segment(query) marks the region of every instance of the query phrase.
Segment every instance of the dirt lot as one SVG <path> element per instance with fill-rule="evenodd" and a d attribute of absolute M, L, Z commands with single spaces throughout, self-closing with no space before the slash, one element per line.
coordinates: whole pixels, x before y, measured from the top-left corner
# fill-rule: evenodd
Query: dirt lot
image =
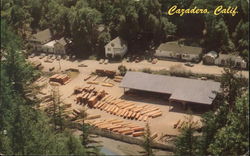
<path fill-rule="evenodd" d="M 121 63 L 110 63 L 106 65 L 102 64 L 100 65 L 98 61 L 90 60 L 76 61 L 72 62 L 72 61 L 61 60 L 60 62 L 56 60 L 52 63 L 48 63 L 44 62 L 44 59 L 39 59 L 40 58 L 36 57 L 28 59 L 32 61 L 38 60 L 42 62 L 42 66 L 44 66 L 43 71 L 49 71 L 49 68 L 55 67 L 54 72 L 58 72 L 63 71 L 69 68 L 75 68 L 79 69 L 80 73 L 67 84 L 59 87 L 61 98 L 65 103 L 70 103 L 75 108 L 81 108 L 84 106 L 76 104 L 74 96 L 70 96 L 76 86 L 87 86 L 86 82 L 83 79 L 97 69 L 117 70 L 117 67 L 121 64 L 125 65 L 129 68 L 136 69 L 148 68 L 155 69 L 167 69 L 173 65 L 180 64 L 184 64 L 182 63 L 166 61 L 160 61 L 156 64 L 153 65 L 145 61 L 138 63 L 129 63 L 125 62 Z M 188 113 L 178 108 L 173 110 L 169 108 L 167 100 L 165 100 L 162 98 L 158 98 L 147 96 L 125 96 L 122 88 L 119 88 L 119 83 L 115 82 L 111 82 L 116 85 L 112 87 L 104 87 L 100 85 L 95 85 L 96 89 L 102 88 L 107 92 L 114 97 L 121 98 L 127 101 L 132 101 L 138 105 L 145 104 L 157 105 L 163 113 L 163 115 L 154 119 L 150 119 L 149 122 L 152 133 L 157 132 L 159 136 L 166 134 L 175 135 L 179 134 L 178 129 L 174 129 L 173 126 L 179 119 L 186 120 Z M 86 113 L 93 114 L 99 114 L 104 119 L 116 118 L 134 123 L 141 126 L 145 125 L 145 121 L 132 120 L 124 119 L 121 117 L 107 113 L 98 109 L 88 109 Z M 184 67 L 189 68 L 194 72 L 214 74 L 221 74 L 222 68 L 213 66 L 206 66 L 198 64 L 193 67 Z M 49 93 L 50 89 L 49 85 L 43 89 L 43 92 Z M 200 119 L 199 115 L 193 115 L 193 120 L 196 121 Z M 89 67 L 78 67 L 79 64 L 84 64 Z M 244 71 L 243 74 L 248 76 L 248 72 Z M 101 81 L 104 79 L 101 77 L 96 80 Z"/>

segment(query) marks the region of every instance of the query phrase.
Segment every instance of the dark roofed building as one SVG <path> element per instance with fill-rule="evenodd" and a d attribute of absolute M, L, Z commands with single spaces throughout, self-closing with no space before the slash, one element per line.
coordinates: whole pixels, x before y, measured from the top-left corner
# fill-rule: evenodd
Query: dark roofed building
<path fill-rule="evenodd" d="M 40 44 L 44 44 L 47 43 L 52 40 L 52 34 L 50 30 L 51 29 L 46 29 L 44 30 L 32 35 L 32 38 L 31 36 L 30 41 L 37 42 Z"/>
<path fill-rule="evenodd" d="M 66 54 L 66 52 L 68 48 L 69 43 L 71 43 L 71 41 L 67 40 L 67 39 L 63 37 L 61 38 L 60 39 L 55 41 L 54 48 L 55 53 L 58 54 Z"/>
<path fill-rule="evenodd" d="M 160 44 L 160 45 L 157 49 L 155 53 L 155 56 L 159 58 L 170 58 L 179 60 L 188 61 L 199 62 L 201 58 L 202 50 L 203 49 L 199 47 L 187 46 L 178 44 L 178 42 L 167 42 Z"/>
<path fill-rule="evenodd" d="M 206 105 L 211 105 L 216 96 L 215 92 L 219 92 L 220 88 L 220 83 L 212 81 L 208 81 L 192 79 L 176 77 L 150 74 L 138 72 L 127 72 L 122 81 L 119 87 L 139 90 L 159 93 L 168 94 L 170 95 L 169 100 L 172 101 L 179 101 L 189 103 L 194 103 Z"/>

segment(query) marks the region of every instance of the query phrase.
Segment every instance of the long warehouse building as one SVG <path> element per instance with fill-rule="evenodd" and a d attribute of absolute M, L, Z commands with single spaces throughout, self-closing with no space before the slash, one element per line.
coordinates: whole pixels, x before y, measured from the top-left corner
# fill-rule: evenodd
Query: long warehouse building
<path fill-rule="evenodd" d="M 120 87 L 125 88 L 144 91 L 166 94 L 170 95 L 169 100 L 170 101 L 177 101 L 183 103 L 194 103 L 207 105 L 211 105 L 216 96 L 216 93 L 220 91 L 220 83 L 218 82 L 207 80 L 201 80 L 185 78 L 171 76 L 167 76 L 150 74 L 139 72 L 127 72 L 122 81 L 120 85 Z"/>

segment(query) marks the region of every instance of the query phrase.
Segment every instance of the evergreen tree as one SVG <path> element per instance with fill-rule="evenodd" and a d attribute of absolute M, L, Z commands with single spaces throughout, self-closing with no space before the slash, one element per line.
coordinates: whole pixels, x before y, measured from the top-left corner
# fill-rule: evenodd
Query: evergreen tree
<path fill-rule="evenodd" d="M 147 156 L 154 156 L 153 150 L 151 146 L 152 146 L 152 143 L 153 141 L 151 137 L 151 133 L 148 121 L 146 124 L 146 127 L 144 137 L 144 142 L 142 146 L 144 150 L 143 152 L 144 154 L 142 155 Z"/>

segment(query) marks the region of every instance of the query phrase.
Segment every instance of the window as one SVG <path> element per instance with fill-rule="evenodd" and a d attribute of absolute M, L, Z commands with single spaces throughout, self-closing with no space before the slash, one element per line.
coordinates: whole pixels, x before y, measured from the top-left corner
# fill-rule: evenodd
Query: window
<path fill-rule="evenodd" d="M 108 48 L 108 51 L 111 51 L 111 48 Z"/>

